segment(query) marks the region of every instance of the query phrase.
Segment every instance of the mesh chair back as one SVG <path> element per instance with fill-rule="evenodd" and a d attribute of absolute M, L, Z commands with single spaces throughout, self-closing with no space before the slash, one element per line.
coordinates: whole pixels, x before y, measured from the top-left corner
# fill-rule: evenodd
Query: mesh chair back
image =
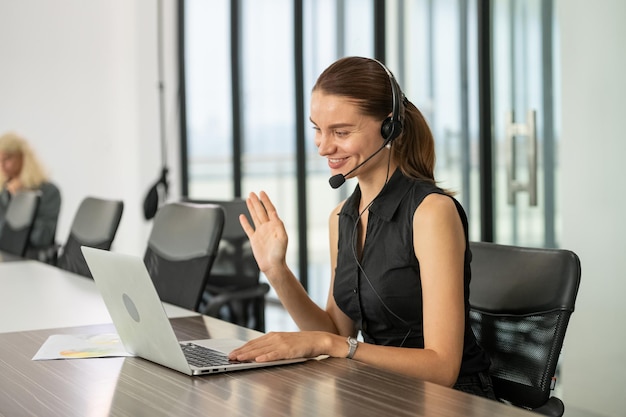
<path fill-rule="evenodd" d="M 181 202 L 165 204 L 157 211 L 145 254 L 144 261 L 162 301 L 177 305 L 192 310 L 197 311 L 209 275 L 215 259 L 224 224 L 224 211 L 220 206 L 211 204 L 197 204 Z"/>
<path fill-rule="evenodd" d="M 40 193 L 36 191 L 21 191 L 12 196 L 6 213 L 5 218 L 0 235 L 0 250 L 15 255 L 23 257 L 26 253 L 32 229 L 40 200 Z"/>
<path fill-rule="evenodd" d="M 115 237 L 122 216 L 124 204 L 119 200 L 112 200 L 93 197 L 86 197 L 81 203 L 76 213 L 72 223 L 69 236 L 56 265 L 63 269 L 91 278 L 91 273 L 79 247 L 85 246 L 109 250 Z"/>
<path fill-rule="evenodd" d="M 270 288 L 268 284 L 260 282 L 260 270 L 252 251 L 249 240 L 242 228 L 238 217 L 243 214 L 251 221 L 250 214 L 245 200 L 239 198 L 231 200 L 205 200 L 201 202 L 220 205 L 225 210 L 225 224 L 217 255 L 209 277 L 200 310 L 204 314 L 219 318 L 242 326 L 265 332 L 265 297 Z"/>
<path fill-rule="evenodd" d="M 525 248 L 487 243 L 471 242 L 472 260 L 472 278 L 470 290 L 470 319 L 472 328 L 480 345 L 489 353 L 492 363 L 490 370 L 497 397 L 518 406 L 533 409 L 544 405 L 550 396 L 552 384 L 570 316 L 573 312 L 581 275 L 579 259 L 575 253 L 566 250 Z"/>

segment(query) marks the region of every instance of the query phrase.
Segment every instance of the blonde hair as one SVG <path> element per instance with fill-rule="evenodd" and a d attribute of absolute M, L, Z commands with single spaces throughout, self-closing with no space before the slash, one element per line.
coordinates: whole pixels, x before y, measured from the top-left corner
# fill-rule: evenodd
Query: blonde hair
<path fill-rule="evenodd" d="M 34 189 L 39 188 L 41 184 L 48 181 L 48 177 L 43 167 L 39 161 L 26 140 L 15 132 L 8 132 L 0 137 L 0 152 L 7 154 L 20 154 L 22 157 L 22 167 L 19 176 L 21 183 L 25 188 Z M 7 179 L 0 169 L 0 185 L 5 183 Z"/>

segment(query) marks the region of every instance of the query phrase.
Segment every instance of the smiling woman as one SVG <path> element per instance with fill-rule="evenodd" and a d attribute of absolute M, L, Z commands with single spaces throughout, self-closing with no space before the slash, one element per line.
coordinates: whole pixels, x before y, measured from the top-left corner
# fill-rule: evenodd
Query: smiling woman
<path fill-rule="evenodd" d="M 328 165 L 334 175 L 330 181 L 332 187 L 337 188 L 342 185 L 346 178 L 352 178 L 355 171 L 371 159 L 378 155 L 383 148 L 389 144 L 387 140 L 381 144 L 377 131 L 380 122 L 373 118 L 364 116 L 359 113 L 358 109 L 350 99 L 315 91 L 312 96 L 311 121 L 314 125 L 315 134 L 315 143 L 320 154 L 324 155 L 336 146 L 344 146 L 348 148 L 354 146 L 363 148 L 363 136 L 373 132 L 376 137 L 375 141 L 365 141 L 365 143 L 372 143 L 372 147 L 376 146 L 377 150 L 362 149 L 363 155 L 362 161 L 344 174 L 340 172 L 349 167 L 351 162 L 357 160 L 348 154 L 328 158 Z"/>
<path fill-rule="evenodd" d="M 53 247 L 55 240 L 57 222 L 60 210 L 61 198 L 59 190 L 48 178 L 41 164 L 35 155 L 27 141 L 16 133 L 10 132 L 0 136 L 0 232 L 10 200 L 15 194 L 25 190 L 37 190 L 41 192 L 39 204 L 30 238 L 29 246 L 27 252 L 28 257 L 44 260 L 48 258 L 46 251 Z"/>
<path fill-rule="evenodd" d="M 231 353 L 231 359 L 264 361 L 276 359 L 325 355 L 348 358 L 490 398 L 495 398 L 488 373 L 489 359 L 476 342 L 468 320 L 471 253 L 468 242 L 468 222 L 463 208 L 450 194 L 437 186 L 433 175 L 435 159 L 433 137 L 420 111 L 405 97 L 390 71 L 380 62 L 370 58 L 346 57 L 332 63 L 319 77 L 313 88 L 310 119 L 314 126 L 315 140 L 319 155 L 327 159 L 331 174 L 358 179 L 358 184 L 352 194 L 331 211 L 329 222 L 331 279 L 326 308 L 322 309 L 310 298 L 287 265 L 287 233 L 273 203 L 265 192 L 251 193 L 247 201 L 253 224 L 243 217 L 239 219 L 250 240 L 257 263 L 272 285 L 281 301 L 301 331 L 290 333 L 271 333 L 254 340 Z"/>

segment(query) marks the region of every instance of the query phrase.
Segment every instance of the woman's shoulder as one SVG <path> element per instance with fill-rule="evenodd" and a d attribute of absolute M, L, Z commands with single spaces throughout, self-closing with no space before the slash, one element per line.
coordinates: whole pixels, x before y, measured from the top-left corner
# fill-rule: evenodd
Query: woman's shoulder
<path fill-rule="evenodd" d="M 60 205 L 61 199 L 61 194 L 59 189 L 54 183 L 47 181 L 49 182 L 44 182 L 40 185 L 38 189 L 41 193 L 41 202 L 47 201 L 56 206 Z"/>
<path fill-rule="evenodd" d="M 443 193 L 433 192 L 424 196 L 420 205 L 416 208 L 416 212 L 418 211 L 423 213 L 426 212 L 436 214 L 456 214 L 457 210 L 454 198 Z"/>
<path fill-rule="evenodd" d="M 467 233 L 467 217 L 464 210 L 458 201 L 453 197 L 444 193 L 433 192 L 425 196 L 420 204 L 415 208 L 413 220 L 414 226 L 420 229 L 426 228 L 432 226 L 436 229 L 445 225 L 456 224 L 460 224 Z"/>
<path fill-rule="evenodd" d="M 39 189 L 43 192 L 55 193 L 60 194 L 60 191 L 58 186 L 54 183 L 50 181 L 45 181 L 40 184 Z"/>

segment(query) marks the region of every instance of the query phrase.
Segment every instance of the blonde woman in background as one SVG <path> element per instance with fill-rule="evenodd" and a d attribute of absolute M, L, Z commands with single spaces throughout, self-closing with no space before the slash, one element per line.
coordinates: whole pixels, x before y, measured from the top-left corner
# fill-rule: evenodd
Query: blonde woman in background
<path fill-rule="evenodd" d="M 27 256 L 40 259 L 47 258 L 46 252 L 54 245 L 57 223 L 60 210 L 61 200 L 59 189 L 50 181 L 41 164 L 24 138 L 13 132 L 8 132 L 0 137 L 0 234 L 9 203 L 13 196 L 23 190 L 37 190 L 41 192 L 41 197 L 31 235 Z"/>

